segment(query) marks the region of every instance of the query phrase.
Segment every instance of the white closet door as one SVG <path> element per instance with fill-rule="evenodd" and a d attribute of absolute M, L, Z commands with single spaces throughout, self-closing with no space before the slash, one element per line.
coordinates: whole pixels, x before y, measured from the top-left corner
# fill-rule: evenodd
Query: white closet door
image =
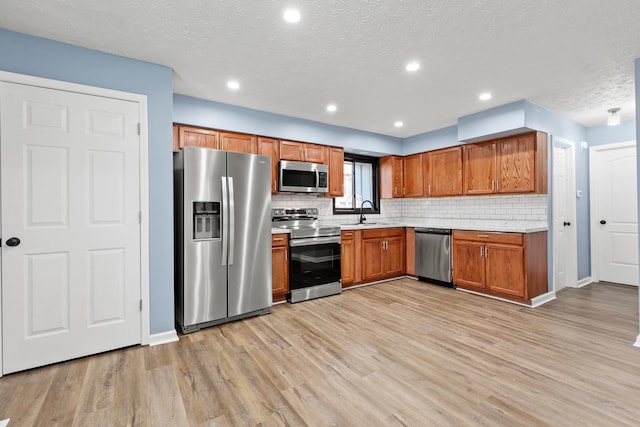
<path fill-rule="evenodd" d="M 141 342 L 140 294 L 141 290 L 140 262 L 139 105 L 133 102 L 11 83 L 0 83 L 0 161 L 2 216 L 2 306 L 3 372 L 8 373 L 135 344 Z"/>

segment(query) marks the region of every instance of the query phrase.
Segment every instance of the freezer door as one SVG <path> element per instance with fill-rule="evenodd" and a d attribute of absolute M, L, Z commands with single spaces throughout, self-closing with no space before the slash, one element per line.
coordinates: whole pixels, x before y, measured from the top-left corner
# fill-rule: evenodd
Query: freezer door
<path fill-rule="evenodd" d="M 230 204 L 230 215 L 229 246 L 228 313 L 229 317 L 235 316 L 270 307 L 272 300 L 271 227 L 271 170 L 270 157 L 230 152 L 227 155 L 227 170 Z"/>
<path fill-rule="evenodd" d="M 226 210 L 222 187 L 223 179 L 226 175 L 226 153 L 215 150 L 186 146 L 183 150 L 183 178 L 182 193 L 183 209 L 181 234 L 180 238 L 183 246 L 181 260 L 183 264 L 182 305 L 183 313 L 181 322 L 183 327 L 216 320 L 227 317 L 227 266 L 223 264 L 223 241 L 227 238 L 225 218 L 219 213 Z M 202 231 L 199 219 L 203 216 L 218 222 L 212 225 L 213 232 L 208 233 L 206 228 Z"/>

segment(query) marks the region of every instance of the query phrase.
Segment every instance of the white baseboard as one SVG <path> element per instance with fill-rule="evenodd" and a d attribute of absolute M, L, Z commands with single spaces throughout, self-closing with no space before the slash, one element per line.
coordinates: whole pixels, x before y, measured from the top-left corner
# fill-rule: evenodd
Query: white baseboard
<path fill-rule="evenodd" d="M 576 287 L 579 288 L 583 287 L 592 283 L 592 280 L 590 276 L 587 277 L 582 279 L 581 279 L 578 281 Z"/>
<path fill-rule="evenodd" d="M 556 299 L 556 295 L 555 291 L 550 291 L 544 294 L 543 294 L 531 299 L 531 307 L 533 308 L 538 307 L 546 303 Z"/>
<path fill-rule="evenodd" d="M 151 346 L 159 345 L 179 341 L 179 339 L 176 330 L 164 332 L 163 333 L 155 334 L 150 335 L 149 344 Z"/>
<path fill-rule="evenodd" d="M 635 347 L 640 347 L 640 336 L 639 334 L 634 344 Z"/>

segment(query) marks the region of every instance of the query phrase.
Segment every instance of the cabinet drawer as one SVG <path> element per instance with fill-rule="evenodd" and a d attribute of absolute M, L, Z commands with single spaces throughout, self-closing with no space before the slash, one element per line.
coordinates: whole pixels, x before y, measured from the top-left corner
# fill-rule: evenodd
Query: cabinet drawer
<path fill-rule="evenodd" d="M 404 228 L 380 228 L 378 229 L 368 229 L 362 231 L 362 239 L 370 238 L 387 237 L 404 236 Z"/>
<path fill-rule="evenodd" d="M 342 231 L 341 234 L 341 239 L 344 240 L 351 240 L 355 238 L 355 231 Z"/>
<path fill-rule="evenodd" d="M 286 234 L 272 234 L 272 247 L 283 246 L 287 246 L 288 242 L 288 235 Z"/>
<path fill-rule="evenodd" d="M 486 242 L 510 244 L 519 245 L 523 245 L 523 234 L 519 233 L 510 233 L 488 232 L 457 230 L 453 230 L 453 239 L 462 240 L 466 240 Z"/>

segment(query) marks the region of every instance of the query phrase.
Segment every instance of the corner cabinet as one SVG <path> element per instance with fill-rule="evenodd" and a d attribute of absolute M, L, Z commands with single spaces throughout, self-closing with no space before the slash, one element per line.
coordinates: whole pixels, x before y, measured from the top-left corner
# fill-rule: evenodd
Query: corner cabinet
<path fill-rule="evenodd" d="M 468 145 L 464 146 L 464 194 L 468 195 L 489 194 L 511 194 L 534 193 L 543 194 L 547 193 L 547 135 L 542 132 L 531 132 L 523 134 L 492 141 Z"/>
<path fill-rule="evenodd" d="M 286 300 L 287 293 L 289 292 L 288 243 L 288 234 L 272 234 L 272 292 L 273 302 L 278 302 Z"/>
<path fill-rule="evenodd" d="M 380 199 L 400 198 L 404 197 L 405 191 L 403 181 L 404 177 L 403 164 L 403 158 L 399 156 L 388 156 L 380 158 L 380 172 Z"/>
<path fill-rule="evenodd" d="M 479 292 L 531 305 L 531 299 L 548 291 L 547 262 L 547 232 L 525 233 L 502 233 L 453 230 L 453 282 L 460 288 Z"/>

